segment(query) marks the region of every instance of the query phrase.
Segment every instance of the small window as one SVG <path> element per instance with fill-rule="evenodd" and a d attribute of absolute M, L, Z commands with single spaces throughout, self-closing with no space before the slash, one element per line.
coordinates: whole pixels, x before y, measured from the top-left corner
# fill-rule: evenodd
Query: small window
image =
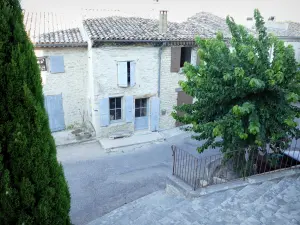
<path fill-rule="evenodd" d="M 110 98 L 109 100 L 110 116 L 110 121 L 121 120 L 122 118 L 122 98 L 120 97 L 116 97 L 118 98 Z"/>
<path fill-rule="evenodd" d="M 147 99 L 145 98 L 141 99 L 136 99 L 135 102 L 135 117 L 143 117 L 147 116 Z"/>
<path fill-rule="evenodd" d="M 184 66 L 184 62 L 189 62 L 190 64 L 191 60 L 191 54 L 192 48 L 190 47 L 182 47 L 181 50 L 180 65 L 180 67 L 183 67 Z"/>
<path fill-rule="evenodd" d="M 118 62 L 118 86 L 123 87 L 127 87 L 131 86 L 131 87 L 135 85 L 135 62 L 133 61 L 121 61 L 123 62 Z"/>
<path fill-rule="evenodd" d="M 37 62 L 39 66 L 41 72 L 42 71 L 47 71 L 47 66 L 46 57 L 37 57 Z"/>
<path fill-rule="evenodd" d="M 130 63 L 128 60 L 127 65 L 127 85 L 130 86 L 130 75 L 131 77 L 130 68 Z"/>

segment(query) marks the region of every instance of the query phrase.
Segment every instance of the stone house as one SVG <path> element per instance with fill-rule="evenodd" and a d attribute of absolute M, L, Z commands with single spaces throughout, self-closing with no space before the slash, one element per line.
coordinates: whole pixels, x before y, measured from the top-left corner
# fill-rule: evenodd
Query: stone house
<path fill-rule="evenodd" d="M 294 49 L 295 53 L 295 58 L 299 63 L 300 61 L 300 23 L 289 21 L 276 21 L 276 17 L 272 16 L 265 22 L 265 25 L 268 32 L 274 35 L 285 42 L 285 45 L 292 45 Z M 247 19 L 246 26 L 250 29 L 254 29 L 254 21 L 252 17 L 248 17 Z"/>
<path fill-rule="evenodd" d="M 49 116 L 51 131 L 57 131 L 87 123 L 92 124 L 98 137 L 107 137 L 119 131 L 130 131 L 145 130 L 154 131 L 172 128 L 181 124 L 176 124 L 171 115 L 174 106 L 184 103 L 190 103 L 194 100 L 184 93 L 179 86 L 178 81 L 185 79 L 181 69 L 185 60 L 195 65 L 198 61 L 196 45 L 194 39 L 196 35 L 202 38 L 213 38 L 219 30 L 223 33 L 225 39 L 230 38 L 230 33 L 227 27 L 225 19 L 204 12 L 198 13 L 181 23 L 167 21 L 167 11 L 160 11 L 159 19 L 155 20 L 136 17 L 122 17 L 118 16 L 97 18 L 83 19 L 77 28 L 61 29 L 40 33 L 35 36 L 34 20 L 25 14 L 26 28 L 35 46 L 35 50 L 41 70 L 45 100 L 45 105 Z M 300 24 L 292 22 L 281 23 L 270 20 L 266 22 L 268 30 L 295 48 L 296 60 L 300 61 Z"/>
<path fill-rule="evenodd" d="M 183 93 L 179 87 L 178 82 L 184 78 L 182 71 L 183 63 L 187 61 L 193 64 L 197 64 L 197 51 L 194 38 L 197 35 L 203 38 L 211 38 L 220 30 L 227 36 L 228 30 L 224 20 L 209 13 L 199 13 L 182 23 L 167 22 L 167 12 L 161 10 L 159 20 L 129 17 L 112 17 L 85 19 L 78 28 L 58 29 L 48 29 L 37 27 L 38 14 L 25 12 L 24 21 L 27 32 L 35 47 L 35 52 L 40 66 L 45 98 L 45 106 L 49 117 L 50 127 L 52 132 L 79 126 L 84 123 L 90 122 L 93 126 L 98 137 L 107 137 L 119 131 L 128 131 L 145 130 L 154 131 L 172 128 L 178 125 L 171 116 L 174 105 L 192 102 L 192 98 Z"/>

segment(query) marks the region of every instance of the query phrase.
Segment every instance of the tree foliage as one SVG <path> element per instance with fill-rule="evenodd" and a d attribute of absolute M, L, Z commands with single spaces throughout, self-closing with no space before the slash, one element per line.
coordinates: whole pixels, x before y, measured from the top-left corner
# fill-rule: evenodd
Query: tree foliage
<path fill-rule="evenodd" d="M 300 110 L 292 103 L 297 103 L 299 99 L 299 87 L 300 75 L 292 46 L 285 46 L 284 42 L 267 33 L 264 21 L 259 11 L 254 10 L 256 32 L 253 34 L 241 25 L 237 25 L 231 17 L 227 17 L 226 21 L 230 30 L 232 37 L 229 45 L 220 32 L 215 39 L 206 39 L 195 38 L 199 48 L 198 52 L 200 59 L 200 65 L 194 66 L 185 62 L 184 71 L 187 80 L 179 83 L 183 90 L 196 99 L 193 104 L 176 107 L 173 116 L 176 120 L 185 124 L 193 124 L 189 129 L 197 134 L 193 137 L 198 140 L 205 140 L 204 144 L 198 148 L 199 153 L 210 147 L 220 147 L 228 158 L 235 158 L 245 154 L 245 149 L 257 151 L 258 147 L 264 149 L 269 144 L 284 139 L 295 137 L 299 135 L 295 118 L 299 118 Z M 184 116 L 179 116 L 176 112 L 184 112 Z M 230 152 L 238 150 L 236 154 Z"/>
<path fill-rule="evenodd" d="M 44 102 L 40 74 L 33 48 L 24 29 L 22 11 L 18 0 L 0 0 L 0 115 L 0 223 L 5 225 L 18 224 L 32 224 L 55 225 L 70 224 L 69 214 L 70 204 L 70 196 L 64 175 L 62 166 L 57 162 L 55 144 L 50 132 L 47 115 L 44 106 Z"/>

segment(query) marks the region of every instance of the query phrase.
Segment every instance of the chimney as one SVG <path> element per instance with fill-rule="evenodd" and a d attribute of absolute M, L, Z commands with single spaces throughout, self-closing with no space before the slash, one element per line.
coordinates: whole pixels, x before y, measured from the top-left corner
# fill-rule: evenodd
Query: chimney
<path fill-rule="evenodd" d="M 167 32 L 167 11 L 165 10 L 160 10 L 159 21 L 159 33 L 164 34 Z"/>
<path fill-rule="evenodd" d="M 270 16 L 268 19 L 268 21 L 275 21 L 275 16 Z"/>

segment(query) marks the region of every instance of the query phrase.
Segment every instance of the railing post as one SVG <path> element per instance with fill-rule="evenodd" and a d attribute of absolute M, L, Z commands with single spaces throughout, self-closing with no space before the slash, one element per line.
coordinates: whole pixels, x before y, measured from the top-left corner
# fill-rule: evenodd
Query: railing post
<path fill-rule="evenodd" d="M 197 184 L 197 179 L 198 165 L 198 159 L 199 158 L 195 159 L 196 163 L 196 174 L 194 186 L 193 188 L 195 192 Z M 201 169 L 201 164 L 200 167 Z"/>
<path fill-rule="evenodd" d="M 175 173 L 175 156 L 176 152 L 175 154 L 176 148 L 176 146 L 172 145 L 171 147 L 172 151 L 173 161 L 173 168 L 172 175 L 176 174 Z"/>

